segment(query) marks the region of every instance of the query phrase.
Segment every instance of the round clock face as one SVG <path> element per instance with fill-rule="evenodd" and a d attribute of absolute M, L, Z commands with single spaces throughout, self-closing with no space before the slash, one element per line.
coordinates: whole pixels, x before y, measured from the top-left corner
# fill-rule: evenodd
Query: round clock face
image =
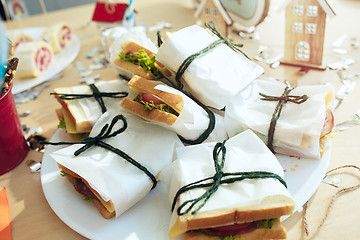
<path fill-rule="evenodd" d="M 224 8 L 228 13 L 234 22 L 239 23 L 239 24 L 247 27 L 256 26 L 264 20 L 267 15 L 269 8 L 270 0 L 219 0 Z"/>

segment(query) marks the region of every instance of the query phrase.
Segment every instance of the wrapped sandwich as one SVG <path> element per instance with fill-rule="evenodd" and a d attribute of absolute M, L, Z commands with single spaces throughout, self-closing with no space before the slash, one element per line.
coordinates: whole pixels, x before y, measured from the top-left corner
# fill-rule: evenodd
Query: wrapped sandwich
<path fill-rule="evenodd" d="M 180 91 L 162 83 L 163 82 L 147 80 L 135 75 L 128 83 L 132 91 L 129 97 L 122 99 L 121 106 L 127 110 L 139 116 L 156 124 L 174 131 L 184 139 L 191 141 L 197 141 L 209 128 L 211 116 L 200 106 L 192 99 Z M 211 141 L 209 140 L 219 141 L 227 138 L 221 115 L 215 114 L 213 119 L 214 129 L 208 133 L 204 140 Z"/>
<path fill-rule="evenodd" d="M 30 42 L 24 42 L 16 47 L 14 55 L 19 59 L 19 64 L 17 70 L 16 78 L 32 78 L 40 76 L 50 65 L 53 60 L 53 52 L 51 46 L 47 43 L 43 41 L 34 41 Z"/>
<path fill-rule="evenodd" d="M 108 219 L 119 216 L 138 202 L 155 186 L 159 172 L 173 160 L 173 156 L 174 148 L 181 145 L 181 143 L 176 135 L 172 132 L 160 127 L 152 126 L 138 118 L 125 112 L 118 105 L 118 109 L 112 109 L 103 114 L 93 127 L 89 138 L 78 144 L 74 144 L 52 153 L 50 155 L 57 163 L 62 172 L 80 194 L 91 201 L 95 206 L 94 211 L 98 210 L 104 218 Z M 94 141 L 95 136 L 99 141 L 95 144 L 91 145 Z M 161 144 L 153 139 L 162 139 Z M 77 151 L 81 152 L 76 157 Z"/>
<path fill-rule="evenodd" d="M 71 28 L 67 23 L 63 22 L 59 22 L 57 23 L 52 25 L 47 29 L 45 31 L 42 36 L 43 40 L 49 43 L 51 46 L 55 54 L 62 52 L 64 48 L 68 45 L 71 40 L 72 32 Z"/>
<path fill-rule="evenodd" d="M 142 46 L 135 42 L 127 40 L 121 44 L 121 52 L 119 52 L 117 56 L 113 61 L 116 66 L 130 73 L 129 77 L 131 78 L 134 74 L 142 77 L 146 79 L 152 80 L 161 78 L 161 74 L 165 74 L 167 77 L 171 74 L 161 63 L 155 60 L 156 53 Z"/>
<path fill-rule="evenodd" d="M 286 232 L 279 219 L 281 216 L 293 214 L 295 203 L 287 189 L 283 177 L 283 170 L 276 158 L 266 146 L 252 131 L 248 130 L 224 142 L 214 143 L 207 143 L 191 146 L 176 148 L 176 160 L 161 172 L 160 179 L 168 186 L 169 200 L 172 204 L 173 211 L 171 216 L 169 234 L 170 240 L 184 233 L 186 240 L 196 239 L 207 240 L 233 239 L 249 240 L 272 239 L 286 239 Z"/>
<path fill-rule="evenodd" d="M 219 41 L 219 37 L 213 34 L 209 30 L 196 25 L 185 28 L 173 33 L 169 34 L 160 47 L 155 59 L 162 63 L 171 71 L 177 72 L 177 78 L 180 70 L 185 70 L 181 76 L 190 89 L 191 94 L 204 104 L 221 110 L 233 97 L 253 80 L 263 73 L 263 69 L 259 66 L 250 60 L 242 53 L 224 43 L 219 44 L 207 51 L 203 50 L 215 42 Z M 192 58 L 194 54 L 199 54 L 196 58 Z M 191 58 L 192 62 L 186 62 Z M 184 68 L 186 64 L 187 68 Z"/>
<path fill-rule="evenodd" d="M 96 90 L 88 85 L 82 85 L 70 87 L 56 88 L 53 93 L 58 101 L 61 105 L 61 108 L 57 109 L 56 112 L 60 120 L 60 126 L 66 129 L 67 133 L 71 134 L 74 138 L 81 138 L 87 135 L 91 130 L 95 123 L 106 110 L 120 104 L 122 98 L 128 94 L 129 88 L 126 81 L 120 80 L 112 80 L 110 81 L 100 81 L 95 83 Z M 99 91 L 98 95 L 94 94 L 94 91 Z"/>
<path fill-rule="evenodd" d="M 334 123 L 333 115 L 331 111 L 332 94 L 333 88 L 329 85 L 324 85 L 302 86 L 292 89 L 282 82 L 270 80 L 255 80 L 248 88 L 237 95 L 226 108 L 225 113 L 225 126 L 229 136 L 233 136 L 247 129 L 253 130 L 274 152 L 292 156 L 312 158 L 319 159 L 325 148 L 324 139 L 332 131 Z"/>

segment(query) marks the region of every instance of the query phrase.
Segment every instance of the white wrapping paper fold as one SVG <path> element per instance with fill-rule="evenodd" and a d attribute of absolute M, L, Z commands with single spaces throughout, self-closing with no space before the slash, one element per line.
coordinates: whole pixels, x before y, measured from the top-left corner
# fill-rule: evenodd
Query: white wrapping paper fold
<path fill-rule="evenodd" d="M 86 180 L 92 188 L 96 190 L 105 201 L 111 200 L 115 206 L 116 218 L 145 196 L 149 192 L 153 185 L 149 177 L 143 172 L 116 154 L 103 148 L 94 146 L 77 156 L 73 155 L 76 150 L 80 148 L 84 144 L 75 144 L 52 153 L 51 156 L 55 161 L 76 173 Z M 154 176 L 158 175 L 160 171 L 172 161 L 175 147 L 182 145 L 177 136 L 172 132 L 160 127 L 152 126 L 136 117 L 126 113 L 120 107 L 114 111 L 107 112 L 96 122 L 90 135 L 92 137 L 96 136 L 107 122 L 109 124 L 115 115 L 120 114 L 125 115 L 128 125 L 126 131 L 104 141 L 112 146 L 121 150 L 148 169 Z M 121 120 L 116 126 L 113 131 L 122 127 Z M 157 139 L 162 139 L 161 144 Z"/>
<path fill-rule="evenodd" d="M 73 100 L 64 100 L 70 103 L 70 108 L 74 108 L 78 112 L 83 112 L 82 116 L 84 116 L 84 121 L 89 121 L 93 125 L 100 117 L 103 113 L 99 104 L 93 96 L 88 98 L 84 98 Z M 130 90 L 128 86 L 127 81 L 123 80 L 112 80 L 108 81 L 100 81 L 95 83 L 95 85 L 99 90 L 101 92 L 124 92 L 128 93 Z M 59 93 L 70 94 L 92 94 L 92 91 L 88 85 L 81 85 L 68 88 L 60 88 L 56 91 Z M 108 110 L 120 104 L 122 98 L 115 98 L 103 97 L 104 104 Z"/>
<path fill-rule="evenodd" d="M 223 43 L 206 53 L 198 57 L 192 62 L 184 73 L 183 78 L 191 90 L 191 93 L 204 104 L 221 110 L 231 99 L 237 93 L 253 80 L 263 73 L 263 69 L 240 53 L 236 52 L 224 44 Z M 169 34 L 160 47 L 155 58 L 169 69 L 176 72 L 185 59 L 191 55 L 203 49 L 218 39 L 218 38 L 209 31 L 197 25 L 194 25 L 180 30 L 174 33 Z"/>
<path fill-rule="evenodd" d="M 206 111 L 190 98 L 180 91 L 169 86 L 161 82 L 157 81 L 156 83 L 159 84 L 154 88 L 156 89 L 175 94 L 182 96 L 184 101 L 184 106 L 182 110 L 174 124 L 170 126 L 164 123 L 152 121 L 151 122 L 155 124 L 171 130 L 188 140 L 195 140 L 208 128 L 210 119 Z M 218 114 L 215 114 L 215 127 L 211 134 L 205 141 L 220 141 L 224 140 L 228 138 L 224 125 L 224 117 Z M 136 98 L 133 91 L 129 96 L 130 99 Z"/>
<path fill-rule="evenodd" d="M 176 149 L 176 160 L 162 171 L 160 175 L 160 180 L 164 182 L 168 189 L 168 196 L 171 204 L 176 193 L 181 187 L 208 177 L 214 176 L 215 172 L 214 162 L 212 154 L 216 143 L 204 143 L 204 144 L 182 147 Z M 200 209 L 198 213 L 217 212 L 221 209 L 235 209 L 258 204 L 266 197 L 271 196 L 282 195 L 291 199 L 291 195 L 282 183 L 275 179 L 271 178 L 267 179 L 247 179 L 230 184 L 222 184 L 218 189 L 209 199 L 204 206 Z M 283 169 L 276 158 L 265 145 L 252 131 L 248 130 L 228 140 L 225 145 L 226 149 L 226 157 L 223 172 L 228 173 L 235 172 L 264 171 L 275 173 L 284 179 Z M 171 216 L 170 229 L 174 226 L 177 218 L 176 208 L 185 201 L 194 199 L 202 195 L 206 190 L 202 188 L 191 190 L 180 195 L 180 197 Z"/>
<path fill-rule="evenodd" d="M 297 96 L 307 95 L 309 98 L 304 103 L 298 104 L 290 102 L 285 103 L 282 110 L 275 129 L 273 146 L 275 152 L 287 155 L 293 155 L 301 157 L 313 158 L 320 159 L 320 147 L 319 145 L 320 135 L 325 122 L 326 98 L 328 93 L 333 91 L 331 85 L 314 85 L 312 86 L 301 86 L 294 89 L 290 92 L 290 95 Z M 245 90 L 241 92 L 226 106 L 225 115 L 225 127 L 230 137 L 235 135 L 247 129 L 252 129 L 265 142 L 267 142 L 268 129 L 278 101 L 268 101 L 260 100 L 259 92 L 269 96 L 279 97 L 283 94 L 286 84 L 276 81 L 259 79 L 252 82 Z"/>

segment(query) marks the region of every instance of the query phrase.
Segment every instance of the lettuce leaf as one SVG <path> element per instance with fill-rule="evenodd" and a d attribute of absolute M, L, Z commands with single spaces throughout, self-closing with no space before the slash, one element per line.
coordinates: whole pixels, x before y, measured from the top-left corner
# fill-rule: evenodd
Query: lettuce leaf
<path fill-rule="evenodd" d="M 141 100 L 137 97 L 133 100 L 140 103 L 145 106 L 144 107 L 143 109 L 146 110 L 158 109 L 158 110 L 166 112 L 174 115 L 177 116 L 179 115 L 175 110 L 166 104 L 163 104 L 155 105 L 153 101 L 147 102 L 145 102 Z"/>
<path fill-rule="evenodd" d="M 157 69 L 155 62 L 156 64 L 155 56 L 154 56 L 150 58 L 147 53 L 143 50 L 139 50 L 139 51 L 133 54 L 126 54 L 122 51 L 119 55 L 120 59 L 126 61 L 130 62 L 141 67 L 146 71 L 151 71 L 151 72 L 154 76 L 157 79 L 161 77 L 160 71 Z"/>

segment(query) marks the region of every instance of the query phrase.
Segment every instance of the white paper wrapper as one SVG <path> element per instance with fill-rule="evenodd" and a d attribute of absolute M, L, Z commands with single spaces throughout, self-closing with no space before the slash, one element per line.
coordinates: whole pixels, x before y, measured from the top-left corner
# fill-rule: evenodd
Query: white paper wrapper
<path fill-rule="evenodd" d="M 183 75 L 185 82 L 189 85 L 192 94 L 204 104 L 213 107 L 217 109 L 221 109 L 230 101 L 233 96 L 241 90 L 253 80 L 263 73 L 264 69 L 248 59 L 243 55 L 236 52 L 224 44 L 221 44 L 205 54 L 198 57 L 192 62 Z M 197 25 L 193 25 L 168 35 L 160 47 L 155 58 L 169 69 L 176 72 L 185 59 L 191 55 L 203 49 L 218 39 L 209 31 Z"/>
<path fill-rule="evenodd" d="M 51 156 L 54 160 L 87 180 L 91 187 L 96 190 L 105 201 L 111 200 L 115 206 L 116 218 L 145 196 L 149 192 L 153 185 L 149 177 L 143 172 L 116 154 L 100 147 L 92 147 L 76 157 L 72 154 L 84 144 L 75 144 L 52 153 Z M 174 148 L 183 145 L 174 133 L 163 128 L 154 126 L 149 126 L 149 124 L 134 116 L 122 111 L 119 106 L 118 109 L 107 112 L 96 122 L 90 135 L 92 137 L 97 136 L 105 123 L 110 123 L 115 115 L 120 114 L 125 115 L 128 125 L 126 131 L 103 141 L 123 151 L 135 160 L 144 166 L 155 176 L 166 166 L 173 160 Z M 116 126 L 113 131 L 122 127 L 122 123 L 120 120 Z M 162 139 L 161 143 L 156 139 Z"/>
<path fill-rule="evenodd" d="M 176 148 L 176 160 L 162 171 L 160 175 L 160 180 L 167 184 L 169 201 L 172 202 L 177 191 L 182 187 L 189 184 L 215 175 L 214 161 L 212 156 L 214 147 L 216 143 L 203 143 L 205 144 Z M 247 179 L 230 184 L 226 184 L 220 185 L 219 189 L 213 194 L 202 208 L 198 212 L 199 214 L 207 212 L 215 212 L 221 209 L 235 209 L 258 204 L 265 198 L 269 196 L 283 195 L 292 199 L 290 194 L 284 185 L 279 181 L 272 178 L 259 180 L 255 179 L 251 180 Z M 276 158 L 265 145 L 252 131 L 248 130 L 228 140 L 225 145 L 226 149 L 226 157 L 223 172 L 228 173 L 234 172 L 265 171 L 275 173 L 284 179 L 283 169 Z M 180 195 L 180 199 L 176 205 L 171 217 L 170 230 L 178 217 L 176 211 L 177 207 L 185 201 L 194 199 L 202 195 L 206 190 L 202 188 L 187 191 Z"/>
<path fill-rule="evenodd" d="M 198 138 L 208 127 L 210 119 L 206 111 L 190 98 L 180 91 L 169 86 L 161 82 L 155 82 L 158 83 L 156 89 L 175 94 L 182 96 L 184 101 L 184 106 L 182 110 L 174 124 L 170 126 L 164 123 L 157 122 L 148 120 L 155 124 L 171 130 L 188 140 L 194 140 Z M 214 130 L 206 140 L 207 141 L 220 141 L 224 140 L 228 138 L 224 125 L 224 117 L 218 114 L 215 114 L 216 121 Z M 129 96 L 130 99 L 134 99 L 136 96 L 133 91 Z"/>
<path fill-rule="evenodd" d="M 293 155 L 301 157 L 313 158 L 320 159 L 320 148 L 319 144 L 320 136 L 325 120 L 326 102 L 325 104 L 326 95 L 333 90 L 330 85 L 318 85 L 314 86 L 301 86 L 294 89 L 290 92 L 290 95 L 297 96 L 308 95 L 308 100 L 301 104 L 289 102 L 284 105 L 276 125 L 273 146 L 275 152 L 287 155 Z M 247 129 L 252 129 L 267 143 L 268 128 L 269 128 L 272 116 L 278 103 L 277 101 L 268 101 L 260 100 L 259 92 L 271 96 L 281 96 L 286 86 L 285 84 L 277 81 L 265 80 L 256 80 L 246 89 L 237 95 L 226 108 L 225 113 L 225 127 L 230 137 L 235 135 Z"/>
<path fill-rule="evenodd" d="M 83 112 L 84 114 L 85 120 L 87 120 L 93 125 L 100 117 L 103 113 L 99 104 L 93 96 L 89 98 L 85 98 L 73 100 L 64 100 L 72 104 L 69 104 L 78 110 L 78 112 Z M 99 90 L 101 92 L 130 92 L 130 89 L 126 81 L 122 80 L 113 80 L 109 81 L 100 81 L 95 83 L 95 85 Z M 81 85 L 77 86 L 74 86 L 70 88 L 66 88 L 59 90 L 59 93 L 82 94 L 92 94 L 92 91 L 88 85 Z M 113 98 L 103 97 L 104 103 L 108 110 L 120 104 L 122 98 Z"/>

